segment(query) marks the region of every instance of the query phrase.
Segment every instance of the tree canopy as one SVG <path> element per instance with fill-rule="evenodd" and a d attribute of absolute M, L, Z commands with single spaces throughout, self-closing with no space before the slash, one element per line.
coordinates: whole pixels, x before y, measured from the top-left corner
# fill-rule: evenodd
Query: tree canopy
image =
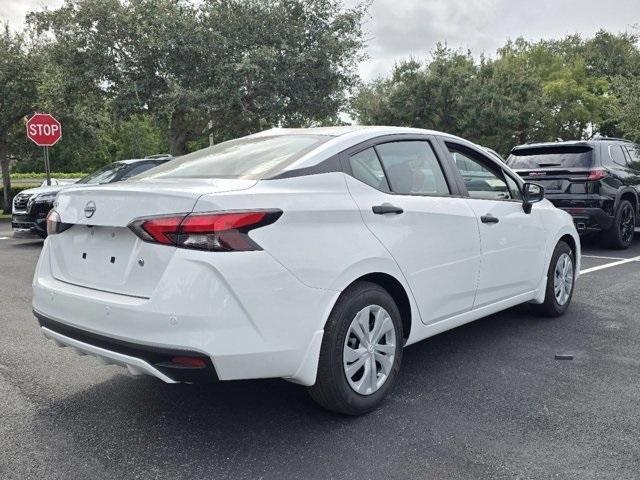
<path fill-rule="evenodd" d="M 440 44 L 433 50 L 429 59 L 424 61 L 413 59 L 403 61 L 396 65 L 390 75 L 362 86 L 353 101 L 355 116 L 362 124 L 394 124 L 434 129 L 456 134 L 493 148 L 505 155 L 514 145 L 534 141 L 551 141 L 558 138 L 569 139 L 587 138 L 596 133 L 637 138 L 640 122 L 638 98 L 640 91 L 640 52 L 637 35 L 617 34 L 601 31 L 588 40 L 574 34 L 559 40 L 530 42 L 520 39 L 508 43 L 499 50 L 495 58 L 482 57 L 477 60 L 469 54 Z"/>

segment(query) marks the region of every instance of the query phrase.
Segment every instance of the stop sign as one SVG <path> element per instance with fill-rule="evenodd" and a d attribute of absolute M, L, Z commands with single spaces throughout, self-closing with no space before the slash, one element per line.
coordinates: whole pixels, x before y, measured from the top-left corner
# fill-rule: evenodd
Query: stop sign
<path fill-rule="evenodd" d="M 58 142 L 62 135 L 61 125 L 51 114 L 36 113 L 26 122 L 27 133 L 27 137 L 35 143 L 36 145 L 46 147 L 52 146 Z"/>

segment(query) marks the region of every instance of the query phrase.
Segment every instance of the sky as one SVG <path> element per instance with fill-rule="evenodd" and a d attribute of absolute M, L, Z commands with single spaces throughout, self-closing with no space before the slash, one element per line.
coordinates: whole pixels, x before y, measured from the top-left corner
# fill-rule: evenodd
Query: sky
<path fill-rule="evenodd" d="M 412 56 L 421 59 L 427 58 L 437 42 L 446 42 L 450 47 L 469 49 L 475 55 L 486 54 L 490 56 L 509 39 L 514 39 L 520 36 L 532 40 L 559 38 L 568 34 L 578 33 L 584 36 L 590 36 L 600 29 L 616 32 L 633 31 L 640 33 L 640 0 L 389 0 L 373 0 L 366 23 L 368 59 L 360 65 L 359 70 L 362 77 L 367 80 L 389 73 L 395 62 Z M 0 0 L 0 16 L 16 30 L 23 24 L 25 15 L 29 10 L 40 9 L 45 5 L 52 8 L 62 4 L 62 0 Z M 355 4 L 359 0 L 344 0 L 347 6 Z"/>

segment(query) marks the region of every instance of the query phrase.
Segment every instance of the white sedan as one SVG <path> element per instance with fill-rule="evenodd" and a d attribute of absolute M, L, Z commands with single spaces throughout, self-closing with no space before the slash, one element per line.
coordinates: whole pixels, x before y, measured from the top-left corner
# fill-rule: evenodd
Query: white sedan
<path fill-rule="evenodd" d="M 506 166 L 477 145 L 451 135 L 419 129 L 383 127 L 340 127 L 308 129 L 277 129 L 222 143 L 170 161 L 127 182 L 62 190 L 48 219 L 49 233 L 35 271 L 33 307 L 44 335 L 59 344 L 127 368 L 131 374 L 149 374 L 169 383 L 279 377 L 307 386 L 313 398 L 327 409 L 348 414 L 360 414 L 374 409 L 391 390 L 400 370 L 403 347 L 493 313 L 527 302 L 543 315 L 562 316 L 570 303 L 580 264 L 580 242 L 571 217 L 545 200 L 542 187 L 524 182 Z"/>

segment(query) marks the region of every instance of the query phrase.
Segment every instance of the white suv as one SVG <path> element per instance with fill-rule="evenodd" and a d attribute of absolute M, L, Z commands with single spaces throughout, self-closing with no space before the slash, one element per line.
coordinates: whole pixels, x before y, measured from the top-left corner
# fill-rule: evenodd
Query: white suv
<path fill-rule="evenodd" d="M 312 397 L 328 409 L 357 415 L 375 408 L 392 387 L 400 368 L 403 347 L 444 331 L 521 303 L 530 302 L 544 314 L 558 316 L 568 308 L 579 269 L 580 245 L 571 217 L 544 200 L 542 187 L 525 183 L 503 164 L 472 143 L 450 135 L 418 129 L 381 127 L 341 127 L 333 128 L 272 130 L 224 143 L 175 159 L 128 182 L 62 190 L 48 219 L 49 232 L 35 273 L 33 307 L 45 336 L 59 344 L 125 367 L 133 374 L 150 374 L 168 383 L 277 377 L 308 386 Z"/>

